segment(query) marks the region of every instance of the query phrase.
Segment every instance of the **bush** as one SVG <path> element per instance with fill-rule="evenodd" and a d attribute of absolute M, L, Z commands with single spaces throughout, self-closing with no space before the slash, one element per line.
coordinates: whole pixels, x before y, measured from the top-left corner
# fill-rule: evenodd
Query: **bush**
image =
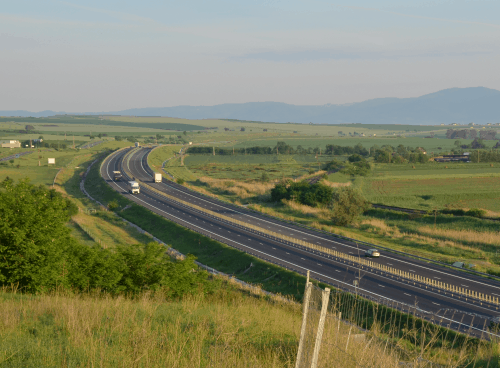
<path fill-rule="evenodd" d="M 440 211 L 443 214 L 450 214 L 456 216 L 464 216 L 466 212 L 462 209 L 444 209 Z"/>
<path fill-rule="evenodd" d="M 480 218 L 484 217 L 486 215 L 486 211 L 485 211 L 481 209 L 473 208 L 475 209 L 471 209 L 465 212 L 465 215 L 468 216 Z"/>
<path fill-rule="evenodd" d="M 348 187 L 341 187 L 336 189 L 331 198 L 330 206 L 332 210 L 332 219 L 335 224 L 341 226 L 345 226 L 351 224 L 365 211 L 369 208 L 369 204 L 359 190 Z"/>
<path fill-rule="evenodd" d="M 114 210 L 118 208 L 119 206 L 118 202 L 115 200 L 113 200 L 108 203 L 108 208 L 113 211 Z"/>
<path fill-rule="evenodd" d="M 305 205 L 312 206 L 328 205 L 334 189 L 320 183 L 311 184 L 304 181 L 298 183 L 288 182 L 276 184 L 274 188 L 271 191 L 271 200 L 279 203 L 282 199 L 293 200 Z"/>
<path fill-rule="evenodd" d="M 177 178 L 176 181 L 177 184 L 183 185 L 185 182 L 185 180 L 181 178 Z"/>

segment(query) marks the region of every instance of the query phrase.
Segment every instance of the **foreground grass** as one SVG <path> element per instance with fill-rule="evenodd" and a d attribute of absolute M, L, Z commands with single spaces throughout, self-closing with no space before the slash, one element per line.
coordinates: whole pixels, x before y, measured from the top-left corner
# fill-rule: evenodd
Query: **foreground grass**
<path fill-rule="evenodd" d="M 88 295 L 72 296 L 62 294 L 31 296 L 0 292 L 0 300 L 2 307 L 0 314 L 0 366 L 5 367 L 53 367 L 57 366 L 74 367 L 185 367 L 189 366 L 232 367 L 293 367 L 301 321 L 300 307 L 292 305 L 277 305 L 228 289 L 221 289 L 216 295 L 210 296 L 199 295 L 186 297 L 181 300 L 167 301 L 160 295 L 153 296 L 145 295 L 135 299 L 105 295 L 94 296 Z"/>
<path fill-rule="evenodd" d="M 12 368 L 24 367 L 215 367 L 294 367 L 296 358 L 302 318 L 301 305 L 256 297 L 222 282 L 222 287 L 213 294 L 188 295 L 180 299 L 168 300 L 161 294 L 144 294 L 133 297 L 115 296 L 100 293 L 73 295 L 64 291 L 41 295 L 24 295 L 4 289 L 0 290 L 0 366 Z M 435 339 L 440 337 L 427 328 L 421 328 L 403 323 L 405 339 L 379 334 L 384 325 L 375 324 L 369 333 L 356 327 L 339 321 L 334 303 L 327 315 L 318 366 L 367 367 L 395 367 L 402 361 L 412 363 L 414 367 L 427 367 L 430 359 L 444 367 L 498 367 L 498 345 L 490 343 L 478 343 L 460 339 L 451 343 L 457 346 L 453 349 Z M 306 361 L 310 361 L 315 344 L 316 329 L 319 315 L 318 302 L 310 304 L 304 350 Z M 420 348 L 405 350 L 411 337 L 429 342 Z M 399 335 L 398 327 L 394 318 L 391 328 Z"/>

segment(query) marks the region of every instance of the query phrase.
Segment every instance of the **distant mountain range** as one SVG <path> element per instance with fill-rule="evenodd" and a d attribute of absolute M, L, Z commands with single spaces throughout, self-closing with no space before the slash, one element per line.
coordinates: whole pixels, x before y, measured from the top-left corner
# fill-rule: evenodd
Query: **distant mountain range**
<path fill-rule="evenodd" d="M 293 105 L 276 102 L 253 102 L 237 104 L 224 104 L 212 106 L 181 106 L 157 108 L 136 108 L 119 111 L 109 112 L 87 113 L 91 114 L 102 114 L 148 116 L 163 116 L 190 119 L 231 119 L 285 123 L 287 122 L 325 124 L 345 124 L 349 123 L 378 124 L 423 124 L 428 125 L 457 123 L 461 124 L 473 122 L 479 124 L 500 123 L 500 91 L 483 87 L 473 87 L 469 88 L 451 88 L 414 98 L 382 98 L 344 105 Z M 37 113 L 25 111 L 0 111 L 0 116 L 28 116 L 39 117 L 65 113 L 63 112 L 45 111 Z"/>

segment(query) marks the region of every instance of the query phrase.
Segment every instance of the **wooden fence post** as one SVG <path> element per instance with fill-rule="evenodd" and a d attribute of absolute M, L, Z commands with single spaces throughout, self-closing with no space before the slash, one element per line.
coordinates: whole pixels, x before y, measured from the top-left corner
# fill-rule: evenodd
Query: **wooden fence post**
<path fill-rule="evenodd" d="M 317 368 L 318 358 L 321 345 L 322 337 L 323 333 L 326 314 L 329 300 L 330 290 L 329 288 L 325 288 L 325 289 L 322 293 L 322 307 L 320 316 L 315 344 L 313 355 L 312 359 L 311 368 Z"/>
<path fill-rule="evenodd" d="M 297 355 L 295 368 L 300 368 L 300 364 L 302 357 L 304 347 L 305 337 L 307 325 L 307 318 L 309 307 L 309 303 L 312 287 L 312 285 L 309 281 L 306 285 L 304 298 L 303 303 L 303 315 L 302 322 L 301 331 L 298 350 Z"/>

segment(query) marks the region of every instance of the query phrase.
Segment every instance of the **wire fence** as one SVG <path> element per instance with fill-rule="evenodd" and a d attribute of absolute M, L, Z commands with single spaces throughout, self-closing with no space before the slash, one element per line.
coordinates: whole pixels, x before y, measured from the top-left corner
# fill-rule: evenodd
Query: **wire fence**
<path fill-rule="evenodd" d="M 323 290 L 307 281 L 303 301 L 303 318 L 295 368 L 340 367 L 393 367 L 397 366 L 414 367 L 448 367 L 473 366 L 498 367 L 500 362 L 498 351 L 500 347 L 498 340 L 481 340 L 443 328 L 437 322 L 442 322 L 443 316 L 433 316 L 435 324 L 416 318 L 410 314 L 369 301 L 356 295 L 335 289 L 331 290 L 327 288 Z"/>

